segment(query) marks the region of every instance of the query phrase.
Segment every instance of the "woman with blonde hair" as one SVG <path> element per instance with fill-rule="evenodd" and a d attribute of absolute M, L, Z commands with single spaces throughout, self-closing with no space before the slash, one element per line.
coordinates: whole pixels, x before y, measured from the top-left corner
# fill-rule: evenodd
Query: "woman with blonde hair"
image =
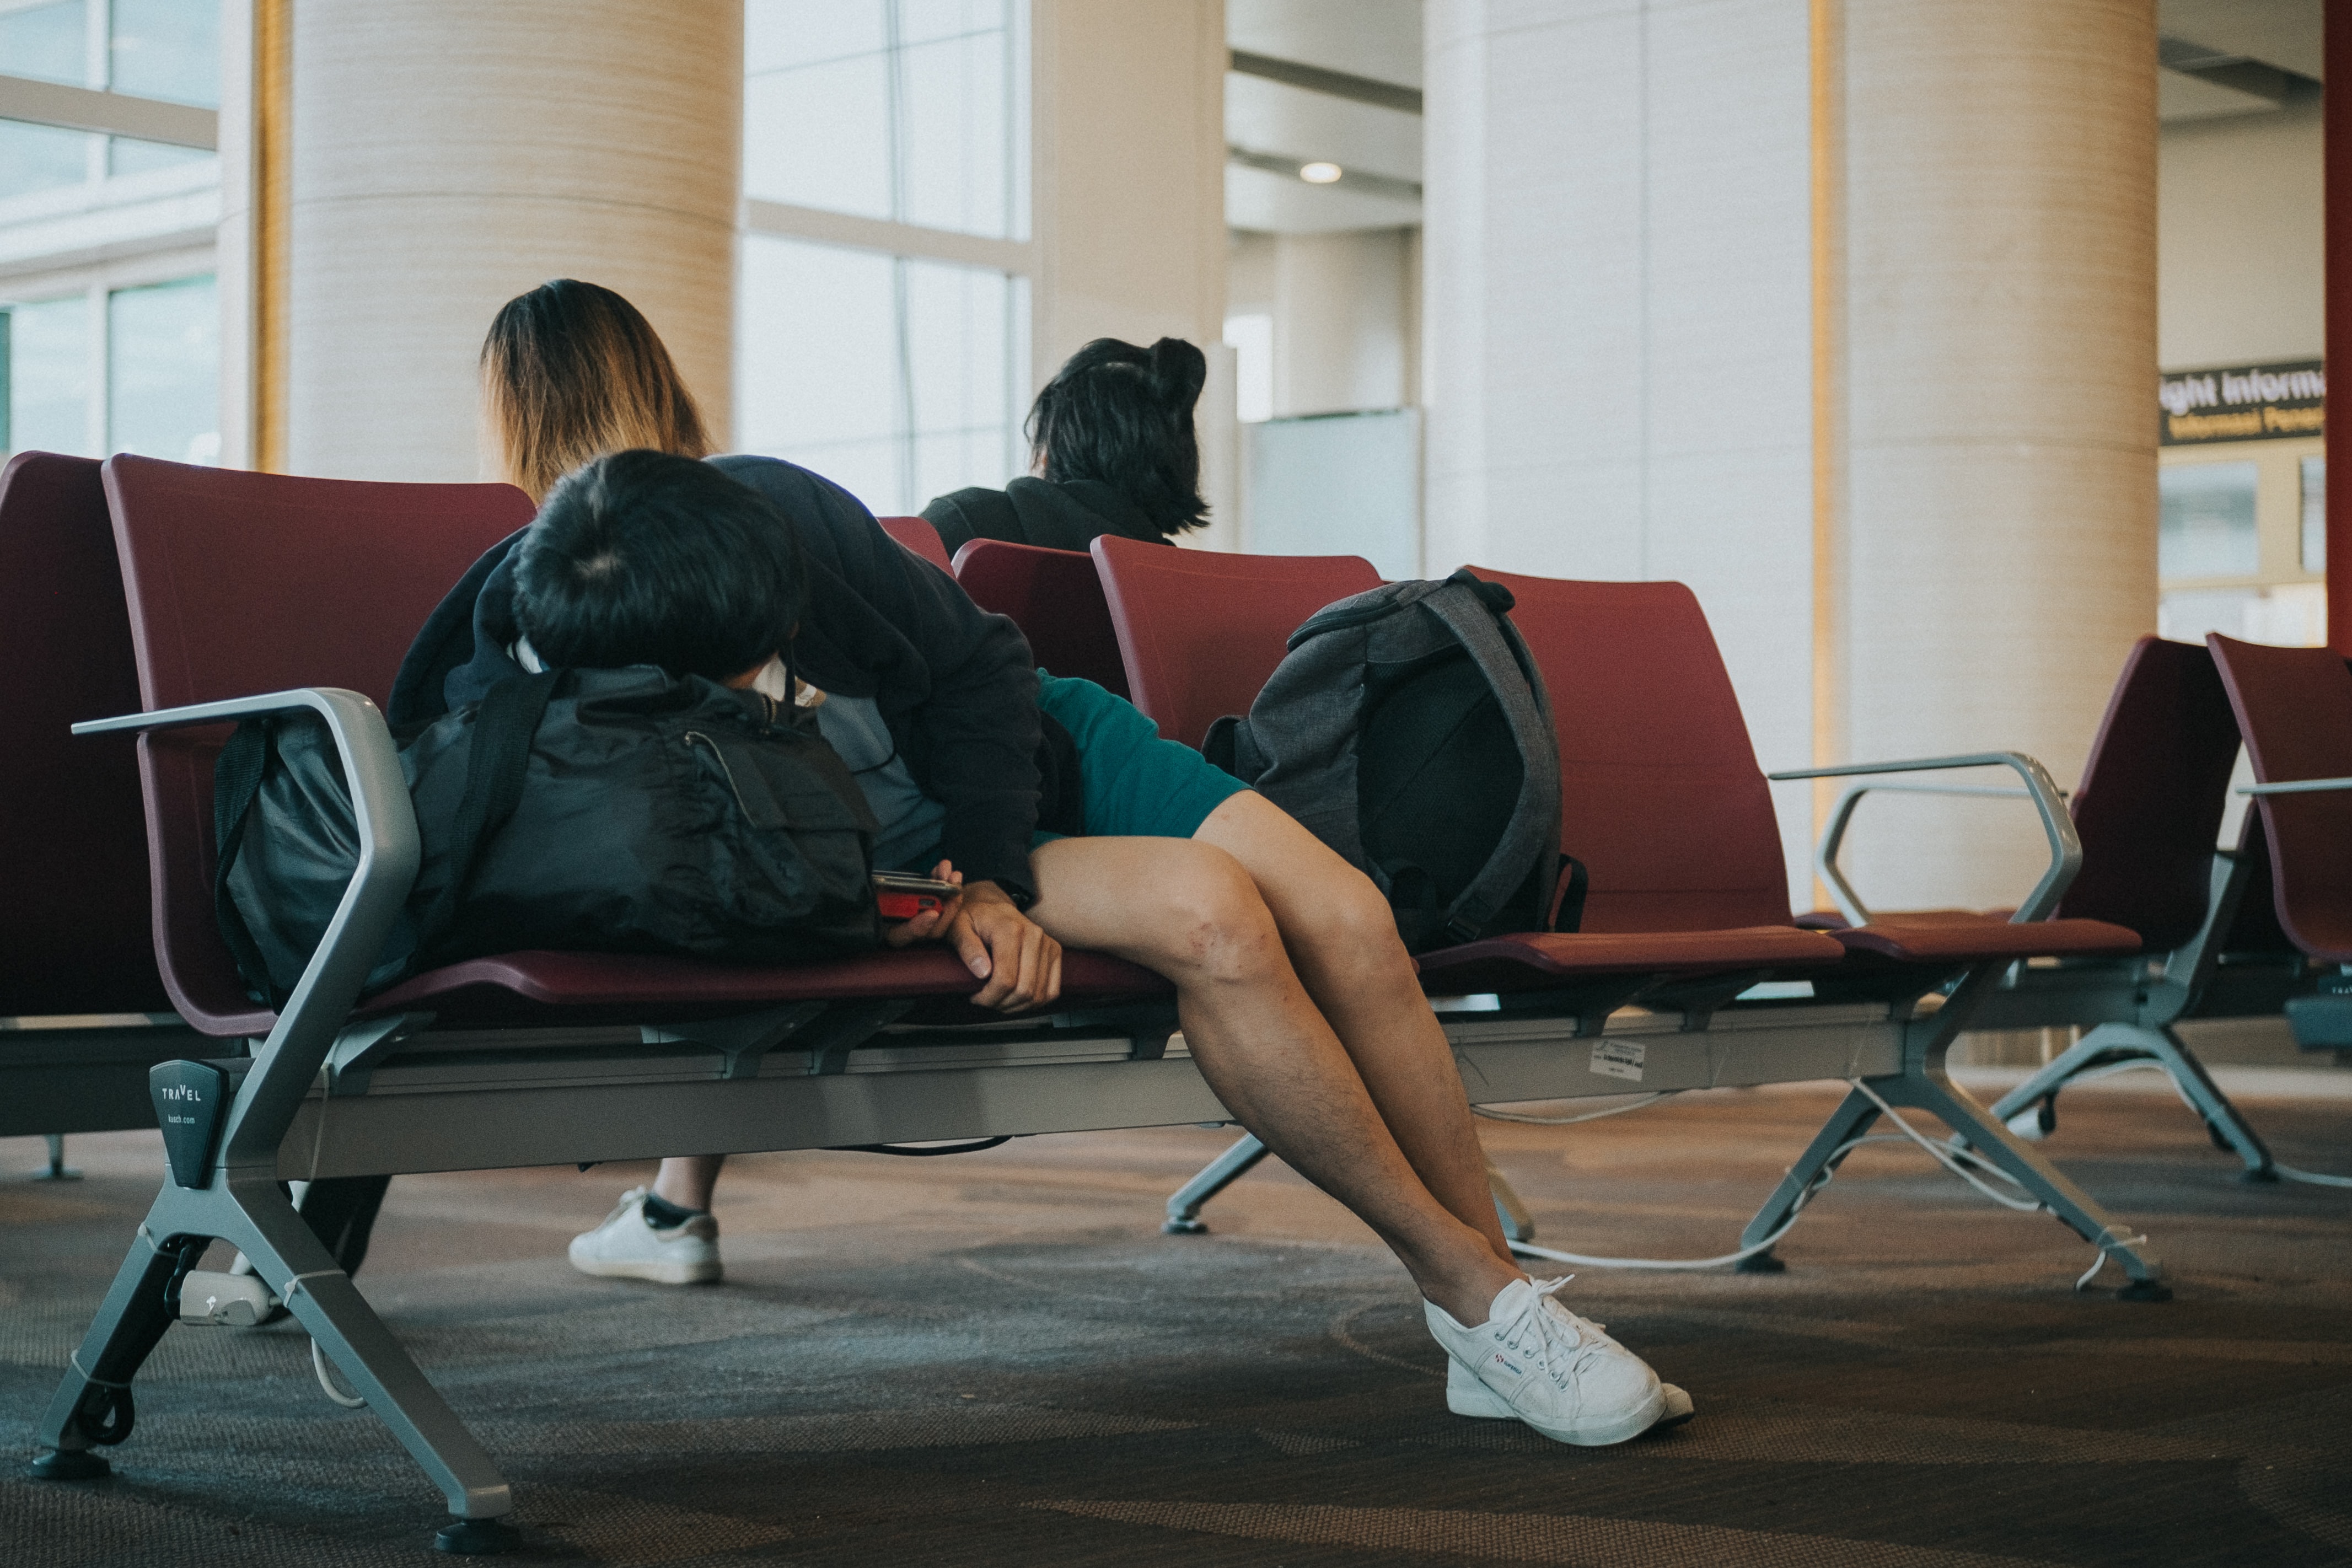
<path fill-rule="evenodd" d="M 893 543 L 854 497 L 814 474 L 770 458 L 720 457 L 710 462 L 772 508 L 806 578 L 805 609 L 773 636 L 803 680 L 824 692 L 819 725 L 856 774 L 880 825 L 872 860 L 886 869 L 950 865 L 964 879 L 962 897 L 914 934 L 949 942 L 982 983 L 973 1001 L 1008 1013 L 1049 1005 L 1059 995 L 1061 944 L 1115 953 L 1171 980 L 1192 1058 L 1224 1105 L 1274 1152 L 1364 1220 L 1408 1268 L 1423 1297 L 1426 1325 L 1449 1352 L 1448 1406 L 1458 1414 L 1520 1419 L 1562 1442 L 1611 1444 L 1690 1412 L 1688 1398 L 1518 1270 L 1501 1233 L 1460 1077 L 1384 900 L 1370 881 L 1286 815 L 1094 683 L 1042 677 L 1012 622 L 979 610 L 948 575 Z M 653 443 L 690 458 L 705 444 L 684 387 L 651 331 L 616 294 L 570 282 L 549 285 L 502 310 L 483 362 L 505 472 L 529 481 L 634 444 Z M 394 688 L 394 721 L 428 720 L 537 663 L 517 617 L 519 533 L 476 563 L 420 633 Z M 585 1272 L 679 1283 L 719 1278 L 716 1223 L 708 1212 L 719 1158 L 667 1159 L 651 1190 L 635 1189 L 571 1254 Z M 617 545 L 577 587 L 627 595 L 634 560 Z M 560 489 L 546 524 L 573 525 L 593 490 Z M 729 681 L 752 684 L 782 673 L 773 659 Z M 594 525 L 625 539 L 630 520 L 617 514 Z"/>
<path fill-rule="evenodd" d="M 649 448 L 700 459 L 714 451 L 699 411 L 664 344 L 645 318 L 622 296 L 600 286 L 567 279 L 553 280 L 511 300 L 495 317 L 479 357 L 485 436 L 497 454 L 498 477 L 542 501 L 558 479 L 596 457 L 629 448 Z"/>

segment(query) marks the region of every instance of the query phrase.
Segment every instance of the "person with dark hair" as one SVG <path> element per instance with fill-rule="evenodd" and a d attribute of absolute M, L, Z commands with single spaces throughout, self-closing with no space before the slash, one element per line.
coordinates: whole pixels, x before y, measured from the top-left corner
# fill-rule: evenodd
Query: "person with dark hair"
<path fill-rule="evenodd" d="M 596 458 L 555 484 L 515 553 L 513 615 L 536 662 L 561 667 L 606 668 L 651 663 L 676 676 L 697 675 L 720 682 L 762 666 L 777 652 L 778 626 L 798 625 L 807 595 L 796 535 L 772 505 L 706 464 L 655 450 L 632 449 Z"/>
<path fill-rule="evenodd" d="M 920 514 L 936 527 L 950 554 L 972 538 L 985 538 L 1055 549 L 1085 551 L 1095 537 L 1107 533 L 1150 542 L 1171 542 L 1175 534 L 1204 525 L 1210 510 L 1199 492 L 1200 463 L 1193 413 L 1207 374 L 1201 349 L 1181 339 L 1161 338 L 1148 349 L 1107 337 L 1090 342 L 1071 357 L 1040 393 L 1025 423 L 1034 475 L 1013 479 L 1003 490 L 970 487 L 936 499 Z"/>
<path fill-rule="evenodd" d="M 894 543 L 848 492 L 805 470 L 765 457 L 709 458 L 718 483 L 751 490 L 797 542 L 805 598 L 779 590 L 765 637 L 739 637 L 743 604 L 720 563 L 738 561 L 731 522 L 697 541 L 686 531 L 709 509 L 745 521 L 755 515 L 682 455 L 623 453 L 556 487 L 542 521 L 493 548 L 437 608 L 398 673 L 390 716 L 396 724 L 431 718 L 545 660 L 667 655 L 701 672 L 745 660 L 725 681 L 795 701 L 801 692 L 771 690 L 789 646 L 794 675 L 825 693 L 817 718 L 884 826 L 873 851 L 877 867 L 960 872 L 963 892 L 933 926 L 982 982 L 975 1003 L 1009 1013 L 1051 1005 L 1059 995 L 1062 944 L 1125 957 L 1171 981 L 1191 1058 L 1234 1118 L 1296 1170 L 1363 1218 L 1413 1277 L 1430 1331 L 1452 1357 L 1447 1405 L 1462 1415 L 1520 1419 L 1561 1442 L 1611 1444 L 1691 1413 L 1689 1399 L 1518 1268 L 1503 1237 L 1462 1080 L 1385 900 L 1370 881 L 1286 815 L 1093 682 L 1045 677 L 1010 620 L 981 612 L 945 574 Z M 652 1189 L 635 1188 L 571 1254 L 585 1272 L 680 1284 L 719 1278 L 716 1223 L 709 1210 L 722 1156 L 666 1158 Z M 1040 740 L 1063 735 L 1074 778 L 1047 777 Z M 756 545 L 742 559 L 755 585 L 768 576 L 777 546 Z M 607 391 L 575 385 L 554 393 L 593 404 Z"/>

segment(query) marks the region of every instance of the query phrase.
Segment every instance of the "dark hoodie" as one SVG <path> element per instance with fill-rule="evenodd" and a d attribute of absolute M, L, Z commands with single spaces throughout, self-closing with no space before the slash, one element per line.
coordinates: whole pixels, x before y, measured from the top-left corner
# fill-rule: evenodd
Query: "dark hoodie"
<path fill-rule="evenodd" d="M 981 611 L 949 576 L 895 543 L 849 492 L 809 471 L 773 458 L 730 455 L 711 463 L 777 506 L 797 529 L 809 581 L 808 608 L 791 644 L 797 674 L 826 691 L 874 700 L 919 787 L 946 808 L 940 852 L 973 881 L 992 880 L 1024 904 L 1035 894 L 1027 856 L 1045 786 L 1047 825 L 1073 830 L 1055 803 L 1062 795 L 1076 798 L 1075 755 L 1066 733 L 1043 748 L 1035 669 L 1025 640 L 1010 618 Z M 520 531 L 487 552 L 442 601 L 413 644 L 395 679 L 387 717 L 396 725 L 421 724 L 480 698 L 496 683 L 522 671 L 505 651 L 520 635 L 512 615 L 512 552 Z"/>
<path fill-rule="evenodd" d="M 1001 491 L 971 487 L 932 500 L 920 514 L 935 526 L 950 554 L 972 539 L 983 538 L 1058 550 L 1086 552 L 1094 538 L 1106 533 L 1153 543 L 1171 542 L 1139 506 L 1108 485 L 1090 479 L 1061 482 L 1025 477 L 1013 479 Z"/>

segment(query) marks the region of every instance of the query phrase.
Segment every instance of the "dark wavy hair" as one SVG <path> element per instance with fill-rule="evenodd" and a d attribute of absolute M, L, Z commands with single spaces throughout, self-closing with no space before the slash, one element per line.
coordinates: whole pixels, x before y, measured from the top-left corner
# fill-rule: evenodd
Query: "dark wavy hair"
<path fill-rule="evenodd" d="M 1148 349 L 1107 337 L 1088 342 L 1066 363 L 1037 396 L 1024 428 L 1035 460 L 1048 481 L 1090 479 L 1105 483 L 1134 502 L 1165 536 L 1204 525 L 1210 509 L 1199 492 L 1200 461 L 1192 414 L 1206 376 L 1206 360 L 1201 349 L 1183 340 L 1163 337 Z"/>
<path fill-rule="evenodd" d="M 614 668 L 644 663 L 721 682 L 756 668 L 782 648 L 802 613 L 807 585 L 795 531 L 782 513 L 764 498 L 707 464 L 670 453 L 635 448 L 595 458 L 557 481 L 516 552 L 513 614 L 533 648 L 548 667 Z"/>

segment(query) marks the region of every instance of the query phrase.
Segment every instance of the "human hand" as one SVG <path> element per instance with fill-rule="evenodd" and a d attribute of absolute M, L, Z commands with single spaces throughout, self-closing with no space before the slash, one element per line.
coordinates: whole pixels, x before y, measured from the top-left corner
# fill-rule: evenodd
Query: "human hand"
<path fill-rule="evenodd" d="M 962 900 L 960 894 L 943 900 L 940 908 L 885 927 L 884 940 L 890 947 L 902 948 L 919 942 L 938 939 L 944 936 L 961 910 Z M 942 860 L 929 873 L 932 879 L 961 886 L 963 875 L 948 861 Z"/>
<path fill-rule="evenodd" d="M 1015 907 L 1008 895 L 990 881 L 967 887 L 960 901 L 961 909 L 948 927 L 947 939 L 973 973 L 987 982 L 971 999 L 979 1005 L 1008 1014 L 1057 1001 L 1061 989 L 1062 950 L 1059 944 Z"/>

